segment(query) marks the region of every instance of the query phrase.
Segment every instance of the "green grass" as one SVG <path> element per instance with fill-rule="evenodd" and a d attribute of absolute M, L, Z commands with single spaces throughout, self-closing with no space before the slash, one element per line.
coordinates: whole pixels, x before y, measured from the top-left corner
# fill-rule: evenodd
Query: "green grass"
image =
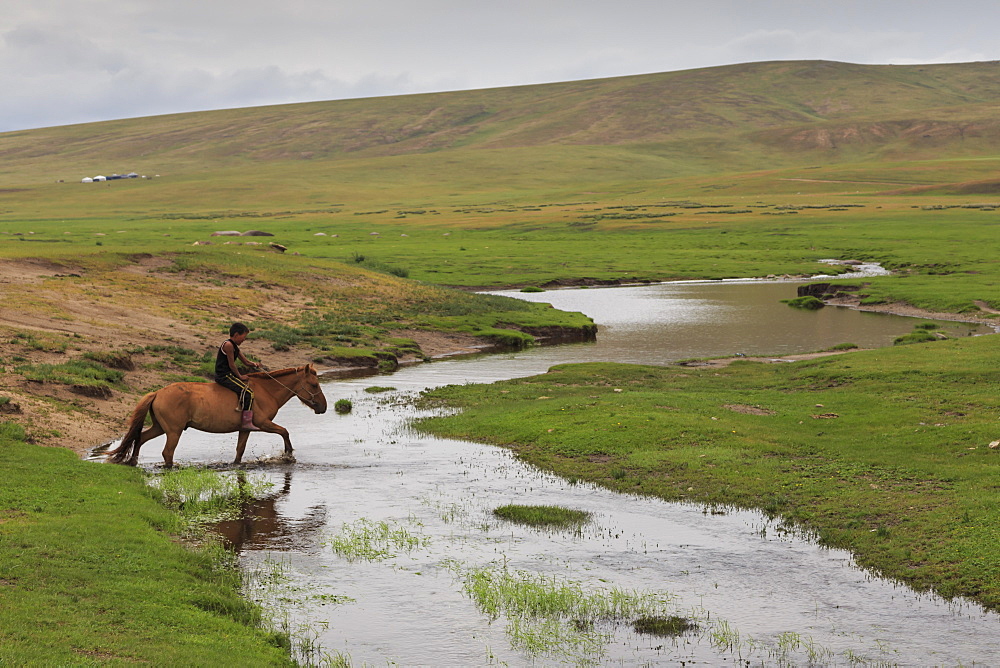
<path fill-rule="evenodd" d="M 44 383 L 55 383 L 80 386 L 97 387 L 121 387 L 125 376 L 121 371 L 107 368 L 101 364 L 86 360 L 73 360 L 57 364 L 38 364 L 22 365 L 15 368 L 15 372 L 21 374 L 28 380 Z"/>
<path fill-rule="evenodd" d="M 64 262 L 128 266 L 127 256 L 137 250 L 174 254 L 175 266 L 206 281 L 218 275 L 240 295 L 259 300 L 261 285 L 305 283 L 306 276 L 320 272 L 330 278 L 308 288 L 323 305 L 273 334 L 280 336 L 331 344 L 339 337 L 374 336 L 387 323 L 412 323 L 438 328 L 455 326 L 455 317 L 478 321 L 473 328 L 483 331 L 505 322 L 532 327 L 532 319 L 557 315 L 493 301 L 477 304 L 472 295 L 411 284 L 388 274 L 370 274 L 348 259 L 340 244 L 349 244 L 387 263 L 405 263 L 418 281 L 470 286 L 543 285 L 551 281 L 589 279 L 600 281 L 685 278 L 725 278 L 782 274 L 809 275 L 831 269 L 815 261 L 828 257 L 879 261 L 900 273 L 900 277 L 867 280 L 863 295 L 870 301 L 903 301 L 935 311 L 980 312 L 977 301 L 1000 308 L 994 292 L 1000 273 L 995 261 L 997 212 L 954 208 L 923 210 L 926 202 L 953 201 L 955 197 L 882 195 L 875 192 L 830 196 L 813 193 L 789 196 L 748 190 L 749 194 L 701 198 L 719 206 L 749 198 L 762 203 L 742 215 L 707 215 L 680 200 L 663 205 L 659 191 L 685 185 L 639 182 L 623 206 L 620 199 L 545 208 L 541 214 L 525 213 L 526 203 L 511 211 L 492 209 L 471 216 L 462 206 L 442 207 L 442 213 L 432 221 L 401 223 L 365 217 L 385 234 L 373 239 L 351 217 L 317 222 L 308 216 L 277 220 L 271 228 L 304 256 L 294 257 L 220 246 L 190 247 L 212 229 L 201 223 L 176 223 L 170 238 L 156 238 L 144 233 L 120 235 L 118 248 L 94 257 L 79 238 L 87 230 L 111 229 L 120 221 L 32 221 L 38 240 L 49 239 L 53 244 L 19 242 L 0 234 L 0 256 L 45 256 Z M 590 227 L 573 227 L 585 214 L 621 206 L 652 214 L 667 209 L 679 214 L 666 220 L 602 221 Z M 837 210 L 804 208 L 794 216 L 767 216 L 788 200 L 806 203 L 831 199 L 858 206 Z M 790 170 L 758 185 L 762 189 L 809 172 Z M 316 240 L 309 231 L 321 228 L 341 233 L 336 246 L 327 236 Z M 390 300 L 386 313 L 358 297 L 366 294 L 371 299 Z M 82 228 L 79 233 L 65 237 L 61 230 Z M 389 231 L 407 230 L 405 239 Z M 484 319 L 490 310 L 504 315 Z M 727 179 L 720 174 L 705 185 Z M 0 221 L 8 230 L 18 224 Z"/>
<path fill-rule="evenodd" d="M 263 495 L 273 484 L 258 476 L 249 476 L 243 471 L 224 473 L 196 467 L 180 467 L 162 472 L 150 478 L 149 484 L 159 492 L 161 504 L 178 514 L 181 519 L 181 531 L 203 537 L 209 525 L 239 516 L 245 503 Z"/>
<path fill-rule="evenodd" d="M 824 307 L 825 303 L 816 297 L 812 296 L 804 296 L 784 301 L 791 307 L 808 310 L 817 310 Z"/>
<path fill-rule="evenodd" d="M 669 594 L 610 588 L 586 588 L 581 583 L 554 576 L 489 566 L 456 570 L 465 592 L 483 613 L 494 619 L 504 617 L 507 621 L 506 631 L 513 645 L 524 649 L 531 654 L 554 655 L 575 658 L 579 661 L 592 661 L 601 656 L 610 638 L 609 628 L 615 624 L 652 616 L 670 615 L 673 597 Z M 596 626 L 604 624 L 604 630 Z"/>
<path fill-rule="evenodd" d="M 28 348 L 32 350 L 56 353 L 65 353 L 69 344 L 66 337 L 48 335 L 36 332 L 16 331 L 13 336 L 11 342 Z"/>
<path fill-rule="evenodd" d="M 392 558 L 403 552 L 409 552 L 427 544 L 428 539 L 413 533 L 405 527 L 386 521 L 376 521 L 362 518 L 352 523 L 345 523 L 338 534 L 330 537 L 325 543 L 337 554 L 351 561 L 357 560 L 376 561 Z"/>
<path fill-rule="evenodd" d="M 88 351 L 83 353 L 82 358 L 97 362 L 109 368 L 127 371 L 135 370 L 135 365 L 128 352 L 116 351 Z"/>
<path fill-rule="evenodd" d="M 633 627 L 638 633 L 663 637 L 676 637 L 688 632 L 695 631 L 698 627 L 696 623 L 689 619 L 674 615 L 669 616 L 648 616 L 639 618 L 633 622 Z"/>
<path fill-rule="evenodd" d="M 1000 458 L 987 444 L 997 438 L 994 388 L 1000 353 L 997 337 L 980 337 L 853 353 L 781 366 L 743 362 L 705 373 L 690 369 L 602 364 L 561 365 L 540 376 L 488 385 L 451 386 L 430 392 L 426 401 L 464 406 L 462 414 L 425 420 L 420 427 L 438 434 L 508 445 L 530 462 L 568 477 L 596 482 L 614 489 L 700 504 L 756 508 L 800 527 L 826 544 L 850 549 L 861 566 L 945 596 L 967 596 L 993 609 L 1000 609 L 1000 550 L 995 528 L 1000 525 L 1000 508 L 992 499 Z M 750 404 L 767 409 L 767 414 L 746 414 L 726 407 Z"/>
<path fill-rule="evenodd" d="M 260 610 L 240 597 L 240 575 L 232 566 L 224 566 L 214 554 L 184 547 L 170 535 L 179 527 L 176 516 L 154 500 L 155 491 L 146 486 L 142 472 L 131 468 L 82 462 L 70 451 L 26 445 L 19 427 L 5 423 L 0 426 L 0 663 L 15 665 L 105 665 L 111 663 L 149 663 L 157 665 L 289 665 L 287 637 L 259 630 Z"/>
<path fill-rule="evenodd" d="M 894 345 L 905 345 L 919 343 L 926 343 L 938 340 L 936 336 L 932 333 L 924 330 L 915 330 L 914 332 L 898 337 L 894 341 Z"/>
<path fill-rule="evenodd" d="M 493 514 L 502 519 L 524 525 L 535 527 L 569 528 L 578 526 L 590 520 L 590 512 L 556 506 L 545 506 L 510 504 L 494 509 Z"/>

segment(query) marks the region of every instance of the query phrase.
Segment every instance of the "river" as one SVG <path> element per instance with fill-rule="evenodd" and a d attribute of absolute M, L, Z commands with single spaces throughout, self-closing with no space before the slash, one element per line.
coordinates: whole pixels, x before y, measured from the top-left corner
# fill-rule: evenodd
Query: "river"
<path fill-rule="evenodd" d="M 920 320 L 834 308 L 802 313 L 779 302 L 796 295 L 792 282 L 693 283 L 510 294 L 588 313 L 599 325 L 598 341 L 419 364 L 385 376 L 330 380 L 323 386 L 329 401 L 351 399 L 352 413 L 317 416 L 299 403 L 289 403 L 277 417 L 292 433 L 298 464 L 251 469 L 274 483 L 273 494 L 224 528 L 256 584 L 250 589 L 297 638 L 301 655 L 315 661 L 325 652 L 356 665 L 720 665 L 985 665 L 1000 657 L 999 617 L 965 601 L 944 601 L 858 570 L 847 552 L 822 548 L 753 512 L 717 510 L 620 494 L 559 478 L 523 464 L 502 448 L 425 436 L 407 427 L 420 413 L 412 407 L 412 396 L 424 389 L 452 383 L 485 382 L 540 373 L 557 363 L 595 360 L 663 364 L 686 358 L 737 354 L 776 355 L 813 351 L 848 341 L 866 347 L 886 346 Z M 515 629 L 503 615 L 491 620 L 463 591 L 463 575 L 478 567 L 515 574 L 539 574 L 601 596 L 613 588 L 656 594 L 670 610 L 695 620 L 699 628 L 676 639 L 640 634 L 626 623 L 602 622 L 553 648 L 526 649 L 533 629 Z M 590 511 L 594 519 L 580 531 L 544 532 L 495 519 L 491 510 L 507 503 L 553 504 Z M 186 432 L 176 453 L 179 463 L 230 461 L 236 437 Z M 384 544 L 383 554 L 351 559 L 334 550 L 333 541 L 374 525 L 413 540 Z M 280 452 L 280 437 L 253 435 L 246 459 L 265 458 Z M 945 324 L 953 337 L 991 331 L 961 322 Z M 146 446 L 141 462 L 151 465 L 159 460 L 156 441 Z M 533 630 L 543 637 L 565 632 L 549 625 Z M 365 390 L 375 385 L 396 388 L 375 394 Z"/>

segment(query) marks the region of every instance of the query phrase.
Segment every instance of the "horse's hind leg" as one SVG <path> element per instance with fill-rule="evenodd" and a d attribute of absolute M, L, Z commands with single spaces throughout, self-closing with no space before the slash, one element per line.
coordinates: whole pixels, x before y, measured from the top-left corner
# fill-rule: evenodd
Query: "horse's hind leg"
<path fill-rule="evenodd" d="M 167 433 L 167 440 L 162 452 L 165 468 L 172 468 L 173 464 L 173 456 L 182 432 L 178 431 Z"/>
<path fill-rule="evenodd" d="M 127 463 L 132 466 L 136 466 L 138 462 L 139 450 L 144 443 L 165 433 L 158 423 L 154 422 L 152 426 L 144 430 L 140 435 L 138 440 L 132 449 L 131 457 Z"/>

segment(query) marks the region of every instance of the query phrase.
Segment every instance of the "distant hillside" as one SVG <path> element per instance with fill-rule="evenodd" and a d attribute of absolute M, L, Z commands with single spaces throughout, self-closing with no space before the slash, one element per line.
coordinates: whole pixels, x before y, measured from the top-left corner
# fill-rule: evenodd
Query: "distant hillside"
<path fill-rule="evenodd" d="M 300 104 L 162 116 L 0 134 L 0 158 L 7 172 L 21 163 L 57 160 L 134 161 L 137 156 L 162 162 L 195 160 L 226 165 L 234 161 L 332 160 L 462 149 L 488 149 L 558 145 L 640 145 L 669 152 L 682 151 L 710 159 L 714 141 L 782 155 L 793 162 L 859 158 L 858 153 L 879 158 L 993 152 L 1000 146 L 1000 119 L 994 109 L 1000 98 L 1000 66 L 997 62 L 918 66 L 870 66 L 821 61 L 756 63 L 640 76 L 496 89 Z"/>

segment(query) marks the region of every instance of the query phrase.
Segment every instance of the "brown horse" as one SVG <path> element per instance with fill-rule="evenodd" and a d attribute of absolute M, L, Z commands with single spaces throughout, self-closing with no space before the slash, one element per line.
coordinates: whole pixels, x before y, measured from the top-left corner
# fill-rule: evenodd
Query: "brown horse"
<path fill-rule="evenodd" d="M 150 439 L 166 434 L 167 440 L 162 453 L 165 467 L 173 466 L 173 454 L 182 432 L 189 427 L 212 433 L 226 433 L 239 431 L 241 423 L 241 413 L 237 397 L 233 392 L 214 382 L 177 382 L 146 395 L 135 408 L 127 424 L 127 431 L 118 448 L 107 453 L 108 459 L 113 462 L 136 466 L 141 446 Z M 280 434 L 284 440 L 284 452 L 288 457 L 293 452 L 287 429 L 272 421 L 280 408 L 294 396 L 320 415 L 327 410 L 327 402 L 318 381 L 318 376 L 312 364 L 300 367 L 249 373 L 249 383 L 254 393 L 253 409 L 254 423 L 263 432 Z M 240 431 L 238 438 L 235 465 L 241 463 L 250 431 Z M 143 431 L 146 414 L 151 416 L 152 425 Z"/>

